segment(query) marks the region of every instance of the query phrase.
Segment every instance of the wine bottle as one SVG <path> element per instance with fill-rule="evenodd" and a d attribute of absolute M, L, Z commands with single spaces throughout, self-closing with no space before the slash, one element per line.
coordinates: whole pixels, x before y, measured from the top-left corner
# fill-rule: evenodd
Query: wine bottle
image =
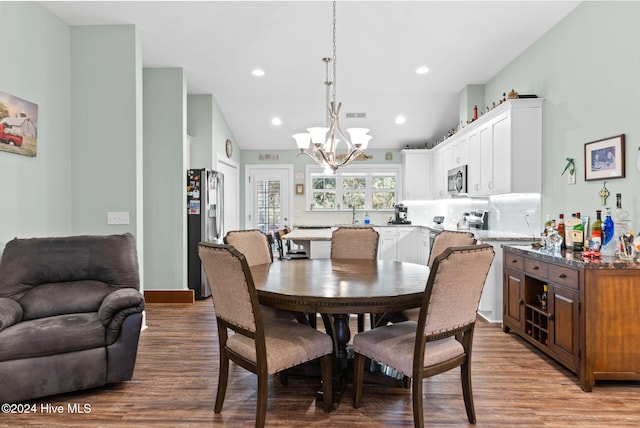
<path fill-rule="evenodd" d="M 582 252 L 584 245 L 584 227 L 581 220 L 581 216 L 580 212 L 577 212 L 576 215 L 578 221 L 573 227 L 572 232 L 573 252 Z"/>
<path fill-rule="evenodd" d="M 548 285 L 544 283 L 543 288 L 543 292 L 540 298 L 540 303 L 541 309 L 546 310 L 547 310 L 548 304 Z"/>
<path fill-rule="evenodd" d="M 602 244 L 602 229 L 601 210 L 596 210 L 596 219 L 592 225 L 590 246 L 589 250 L 599 252 Z"/>

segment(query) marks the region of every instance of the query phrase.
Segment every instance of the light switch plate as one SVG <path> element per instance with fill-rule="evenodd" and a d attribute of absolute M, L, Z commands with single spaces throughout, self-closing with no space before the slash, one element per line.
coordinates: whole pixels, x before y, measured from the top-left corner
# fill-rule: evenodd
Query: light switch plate
<path fill-rule="evenodd" d="M 129 212 L 108 212 L 107 215 L 107 224 L 114 225 L 128 225 L 129 223 Z"/>

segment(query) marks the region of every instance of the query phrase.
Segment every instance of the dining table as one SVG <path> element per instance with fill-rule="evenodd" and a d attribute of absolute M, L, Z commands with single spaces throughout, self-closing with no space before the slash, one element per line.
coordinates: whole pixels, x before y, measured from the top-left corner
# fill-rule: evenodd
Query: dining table
<path fill-rule="evenodd" d="M 282 261 L 250 267 L 260 303 L 267 306 L 296 312 L 322 315 L 327 333 L 332 336 L 339 372 L 346 372 L 349 354 L 348 346 L 351 336 L 349 321 L 350 314 L 380 314 L 420 307 L 429 274 L 429 266 L 404 262 L 383 260 L 339 259 L 304 259 Z"/>

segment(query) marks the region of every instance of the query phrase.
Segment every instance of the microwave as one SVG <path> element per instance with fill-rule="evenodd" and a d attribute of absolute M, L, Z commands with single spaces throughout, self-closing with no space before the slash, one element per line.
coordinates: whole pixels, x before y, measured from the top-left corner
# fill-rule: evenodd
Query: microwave
<path fill-rule="evenodd" d="M 448 170 L 447 175 L 447 190 L 449 194 L 454 195 L 463 193 L 467 193 L 467 165 L 464 165 Z"/>

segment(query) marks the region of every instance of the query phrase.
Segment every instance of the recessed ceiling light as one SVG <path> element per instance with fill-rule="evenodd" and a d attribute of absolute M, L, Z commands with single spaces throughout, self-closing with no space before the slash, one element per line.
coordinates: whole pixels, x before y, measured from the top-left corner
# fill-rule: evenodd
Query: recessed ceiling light
<path fill-rule="evenodd" d="M 274 117 L 271 122 L 273 126 L 280 126 L 282 123 L 281 119 L 277 117 Z"/>
<path fill-rule="evenodd" d="M 252 74 L 252 75 L 257 77 L 261 77 L 265 75 L 265 72 L 261 69 L 255 69 L 251 72 Z"/>
<path fill-rule="evenodd" d="M 395 120 L 395 123 L 399 125 L 402 124 L 404 124 L 406 122 L 406 118 L 405 117 L 400 115 L 401 116 L 397 116 Z"/>
<path fill-rule="evenodd" d="M 429 68 L 425 66 L 421 66 L 417 68 L 416 71 L 417 74 L 425 74 L 429 72 Z"/>

